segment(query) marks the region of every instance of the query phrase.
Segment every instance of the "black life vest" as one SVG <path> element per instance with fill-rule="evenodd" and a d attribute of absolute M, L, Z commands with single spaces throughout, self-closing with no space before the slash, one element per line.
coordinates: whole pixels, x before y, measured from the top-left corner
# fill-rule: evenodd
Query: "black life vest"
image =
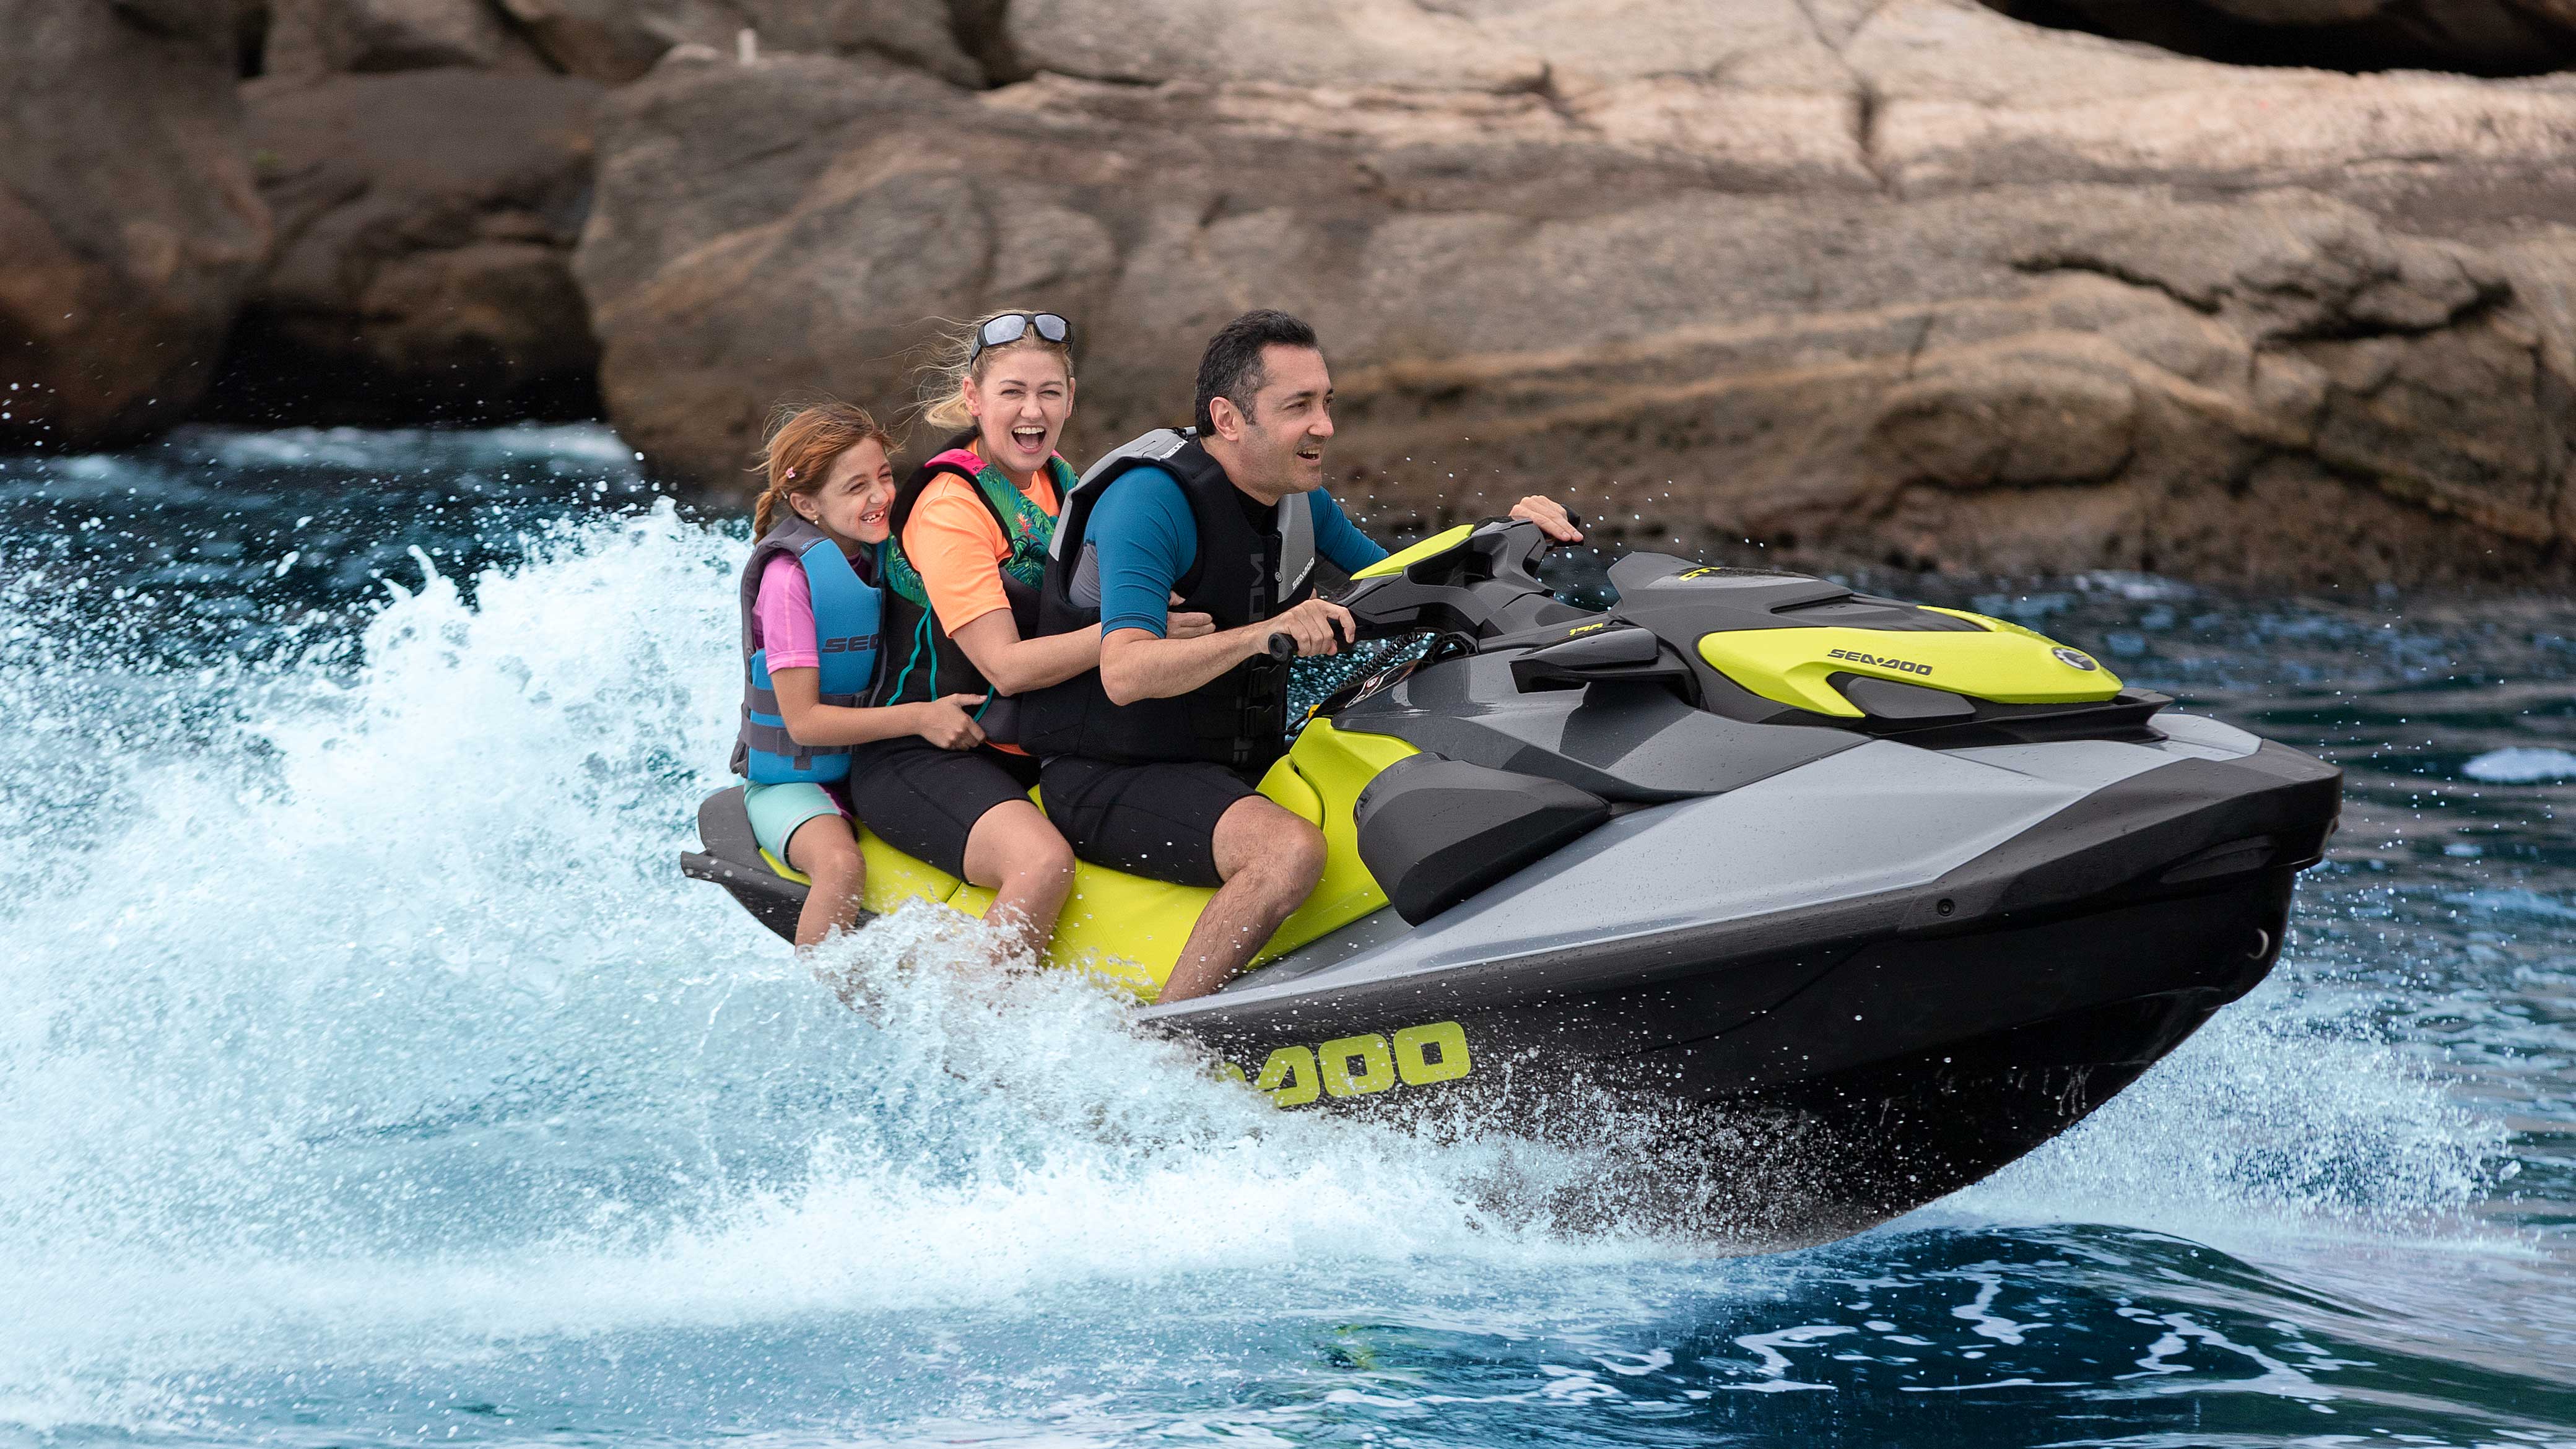
<path fill-rule="evenodd" d="M 975 436 L 971 429 L 952 438 L 945 449 L 916 468 L 899 488 L 890 513 L 891 540 L 885 551 L 885 657 L 872 703 L 883 705 L 929 701 L 952 694 L 981 693 L 989 703 L 976 716 L 991 740 L 1012 743 L 1014 711 L 1008 700 L 996 698 L 992 686 L 941 625 L 930 604 L 898 585 L 898 577 L 910 568 L 899 544 L 922 493 L 941 475 L 957 476 L 986 508 L 1018 557 L 1041 557 L 1048 538 L 1018 523 L 985 492 L 979 480 L 984 461 L 965 449 Z M 1003 590 L 1021 639 L 1038 637 L 1038 588 L 1005 568 L 1000 572 Z"/>
<path fill-rule="evenodd" d="M 1175 611 L 1205 611 L 1220 630 L 1244 627 L 1274 616 L 1312 596 L 1315 555 L 1312 501 L 1301 493 L 1284 498 L 1260 523 L 1247 513 L 1251 502 L 1189 430 L 1156 430 L 1115 450 L 1095 463 L 1063 501 L 1039 597 L 1038 629 L 1053 635 L 1101 622 L 1098 553 L 1086 535 L 1091 514 L 1112 481 L 1139 467 L 1158 467 L 1180 481 L 1197 528 L 1196 559 L 1175 586 Z M 1247 772 L 1265 768 L 1285 750 L 1288 663 L 1261 655 L 1187 694 L 1120 705 L 1109 700 L 1096 669 L 1026 696 L 1020 714 L 1020 743 L 1041 757 L 1076 756 L 1120 762 L 1209 761 Z"/>

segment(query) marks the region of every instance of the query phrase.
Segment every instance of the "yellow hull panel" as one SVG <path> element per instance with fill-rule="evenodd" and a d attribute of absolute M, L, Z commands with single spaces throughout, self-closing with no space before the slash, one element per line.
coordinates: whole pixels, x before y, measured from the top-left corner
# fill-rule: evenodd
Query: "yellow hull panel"
<path fill-rule="evenodd" d="M 1396 575 L 1413 564 L 1443 553 L 1465 541 L 1473 533 L 1473 525 L 1458 525 L 1426 538 L 1352 574 L 1354 580 Z"/>
<path fill-rule="evenodd" d="M 1934 611 L 1980 624 L 1984 632 L 1905 632 L 1839 627 L 1791 627 L 1714 632 L 1699 639 L 1699 653 L 1709 664 L 1750 691 L 1776 702 L 1835 717 L 1860 718 L 1864 714 L 1828 682 L 1839 673 L 1928 687 L 2001 704 L 2100 702 L 2118 696 L 2123 682 L 2089 656 L 2016 624 L 1943 608 Z"/>

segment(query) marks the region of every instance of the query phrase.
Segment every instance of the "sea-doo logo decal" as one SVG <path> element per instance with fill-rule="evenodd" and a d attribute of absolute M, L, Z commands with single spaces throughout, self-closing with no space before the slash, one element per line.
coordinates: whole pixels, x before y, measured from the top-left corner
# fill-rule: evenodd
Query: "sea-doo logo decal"
<path fill-rule="evenodd" d="M 879 647 L 880 635 L 873 634 L 865 636 L 849 636 L 821 640 L 820 652 L 824 654 L 873 651 Z"/>
<path fill-rule="evenodd" d="M 1925 664 L 1893 658 L 1875 656 L 1865 653 L 1841 649 L 1828 650 L 1828 658 L 1837 659 L 1925 676 L 1933 672 L 1932 666 Z"/>
<path fill-rule="evenodd" d="M 1343 1098 L 1378 1094 L 1398 1085 L 1424 1086 L 1465 1077 L 1474 1069 L 1462 1025 L 1449 1021 L 1403 1028 L 1389 1037 L 1374 1033 L 1338 1038 L 1315 1046 L 1291 1045 L 1274 1049 L 1250 1079 L 1240 1065 L 1222 1063 L 1222 1073 L 1267 1094 L 1281 1108 L 1309 1105 L 1324 1096 Z"/>
<path fill-rule="evenodd" d="M 2054 656 L 2060 661 L 2077 669 L 2089 672 L 2095 671 L 2100 667 L 2094 660 L 2079 651 L 2066 647 L 2060 646 L 2053 649 Z"/>
<path fill-rule="evenodd" d="M 1567 637 L 1572 638 L 1606 629 L 1612 626 L 1609 621 L 1602 621 L 1575 627 L 1569 630 Z"/>

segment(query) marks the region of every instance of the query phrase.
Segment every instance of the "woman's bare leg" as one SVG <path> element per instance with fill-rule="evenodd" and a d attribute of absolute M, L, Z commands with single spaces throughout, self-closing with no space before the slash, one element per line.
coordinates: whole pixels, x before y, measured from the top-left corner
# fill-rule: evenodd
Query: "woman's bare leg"
<path fill-rule="evenodd" d="M 787 844 L 787 864 L 809 877 L 812 883 L 799 918 L 795 944 L 800 951 L 820 943 L 831 931 L 848 929 L 858 920 L 865 867 L 849 822 L 836 814 L 817 815 L 796 828 Z"/>
<path fill-rule="evenodd" d="M 1015 799 L 990 808 L 970 830 L 964 860 L 968 881 L 996 891 L 996 898 L 984 919 L 1011 934 L 1014 948 L 1041 958 L 1073 886 L 1074 856 L 1067 842 L 1032 802 Z"/>

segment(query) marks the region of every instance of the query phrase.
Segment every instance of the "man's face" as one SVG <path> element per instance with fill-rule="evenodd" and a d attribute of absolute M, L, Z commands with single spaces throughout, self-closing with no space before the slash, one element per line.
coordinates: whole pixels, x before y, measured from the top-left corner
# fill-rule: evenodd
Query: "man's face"
<path fill-rule="evenodd" d="M 1249 416 L 1243 418 L 1236 448 L 1243 465 L 1237 480 L 1283 496 L 1311 491 L 1322 485 L 1324 446 L 1333 435 L 1331 378 L 1320 351 L 1274 343 L 1263 351 L 1265 383 L 1255 395 Z"/>

